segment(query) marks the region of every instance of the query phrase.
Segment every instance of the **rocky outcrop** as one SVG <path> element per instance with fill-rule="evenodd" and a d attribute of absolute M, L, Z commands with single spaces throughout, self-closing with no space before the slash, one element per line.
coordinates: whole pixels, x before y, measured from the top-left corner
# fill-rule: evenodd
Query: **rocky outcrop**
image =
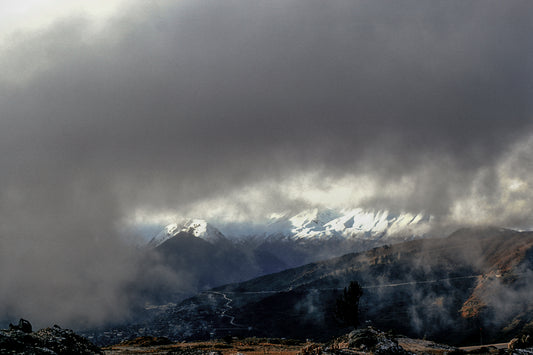
<path fill-rule="evenodd" d="M 324 353 L 329 354 L 357 354 L 361 353 L 380 354 L 403 354 L 407 355 L 409 353 L 403 349 L 391 335 L 377 330 L 371 327 L 360 329 L 358 329 L 336 339 L 328 346 L 324 349 Z"/>
<path fill-rule="evenodd" d="M 50 328 L 41 329 L 33 333 L 31 325 L 28 321 L 21 319 L 18 325 L 10 325 L 10 329 L 4 330 L 0 330 L 0 354 L 19 354 L 38 355 L 45 354 L 49 355 L 54 354 L 102 354 L 101 350 L 88 340 L 76 334 L 71 330 L 62 328 L 56 325 Z"/>
<path fill-rule="evenodd" d="M 26 320 L 21 318 L 19 321 L 18 325 L 9 324 L 9 329 L 12 330 L 19 330 L 25 333 L 31 333 L 32 331 L 32 327 L 30 322 Z"/>

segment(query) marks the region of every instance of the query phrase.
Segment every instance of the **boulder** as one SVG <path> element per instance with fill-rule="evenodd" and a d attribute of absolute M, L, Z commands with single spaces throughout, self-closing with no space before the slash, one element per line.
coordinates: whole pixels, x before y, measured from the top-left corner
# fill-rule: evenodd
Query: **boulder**
<path fill-rule="evenodd" d="M 31 333 L 32 331 L 32 327 L 30 322 L 24 319 L 20 318 L 18 325 L 14 325 L 10 323 L 9 326 L 10 330 L 19 330 L 25 333 Z"/>

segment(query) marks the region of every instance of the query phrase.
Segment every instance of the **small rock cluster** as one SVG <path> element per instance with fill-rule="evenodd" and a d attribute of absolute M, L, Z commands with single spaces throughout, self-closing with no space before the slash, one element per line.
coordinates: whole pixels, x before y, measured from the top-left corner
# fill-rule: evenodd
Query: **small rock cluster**
<path fill-rule="evenodd" d="M 18 325 L 10 325 L 9 329 L 4 330 L 0 330 L 0 354 L 6 354 L 51 355 L 55 354 L 59 355 L 68 354 L 102 354 L 101 350 L 96 346 L 86 339 L 76 334 L 71 330 L 62 328 L 56 325 L 50 328 L 43 329 L 33 332 L 31 325 L 27 320 L 21 319 Z"/>
<path fill-rule="evenodd" d="M 515 338 L 513 338 L 510 342 L 508 346 L 509 350 L 522 349 L 529 348 L 533 347 L 533 337 L 529 334 L 523 334 Z"/>
<path fill-rule="evenodd" d="M 318 344 L 311 344 L 304 346 L 299 353 L 299 355 L 322 355 L 323 353 L 322 347 Z"/>
<path fill-rule="evenodd" d="M 165 337 L 164 337 L 141 336 L 131 340 L 126 340 L 121 342 L 120 345 L 125 345 L 142 347 L 146 347 L 163 345 L 167 345 L 172 343 L 172 341 Z"/>

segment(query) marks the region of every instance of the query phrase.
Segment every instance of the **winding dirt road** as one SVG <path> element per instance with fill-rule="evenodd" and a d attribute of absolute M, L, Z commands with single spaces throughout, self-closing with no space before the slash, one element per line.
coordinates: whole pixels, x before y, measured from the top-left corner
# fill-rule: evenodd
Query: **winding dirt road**
<path fill-rule="evenodd" d="M 226 302 L 224 306 L 226 308 L 221 312 L 220 316 L 228 318 L 229 320 L 230 325 L 240 328 L 247 328 L 246 326 L 241 324 L 235 323 L 235 317 L 227 314 L 227 312 L 234 308 L 230 304 L 234 301 L 230 298 L 224 293 L 216 291 L 210 291 L 207 293 L 215 294 L 223 297 Z"/>

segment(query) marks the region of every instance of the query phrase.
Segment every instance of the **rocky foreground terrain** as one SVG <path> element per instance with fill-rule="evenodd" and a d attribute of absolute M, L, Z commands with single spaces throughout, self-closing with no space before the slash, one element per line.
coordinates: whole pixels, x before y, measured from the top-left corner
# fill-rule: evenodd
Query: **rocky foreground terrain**
<path fill-rule="evenodd" d="M 62 355 L 73 354 L 102 354 L 102 350 L 86 339 L 78 335 L 71 330 L 62 328 L 56 325 L 52 327 L 39 330 L 34 332 L 31 325 L 28 321 L 21 319 L 17 325 L 10 324 L 10 329 L 0 330 L 0 354 L 17 354 L 38 355 L 45 354 L 49 355 L 54 354 Z"/>
<path fill-rule="evenodd" d="M 106 354 L 110 355 L 129 354 L 181 354 L 185 355 L 204 354 L 215 355 L 248 354 L 314 355 L 383 354 L 398 354 L 402 355 L 419 354 L 533 354 L 533 342 L 529 334 L 523 334 L 507 343 L 465 348 L 458 348 L 429 341 L 409 338 L 379 331 L 371 327 L 358 329 L 325 343 L 315 343 L 284 339 L 251 338 L 239 339 L 231 336 L 218 340 L 199 342 L 173 342 L 166 338 L 145 336 L 123 342 L 119 344 L 100 348 L 68 329 L 64 329 L 56 325 L 33 332 L 30 322 L 21 319 L 18 325 L 10 325 L 9 329 L 0 330 L 0 354 L 27 354 L 31 355 L 52 354 Z"/>
<path fill-rule="evenodd" d="M 355 330 L 327 343 L 302 342 L 294 340 L 281 339 L 253 338 L 238 339 L 229 337 L 221 340 L 198 342 L 184 342 L 174 343 L 165 338 L 149 337 L 141 337 L 115 345 L 102 348 L 105 354 L 115 355 L 124 354 L 198 354 L 221 355 L 253 354 L 308 355 L 330 355 L 371 354 L 380 355 L 397 354 L 401 355 L 420 354 L 436 355 L 453 354 L 533 354 L 532 344 L 524 343 L 523 339 L 517 338 L 508 343 L 460 348 L 429 341 L 398 336 L 369 327 Z"/>

